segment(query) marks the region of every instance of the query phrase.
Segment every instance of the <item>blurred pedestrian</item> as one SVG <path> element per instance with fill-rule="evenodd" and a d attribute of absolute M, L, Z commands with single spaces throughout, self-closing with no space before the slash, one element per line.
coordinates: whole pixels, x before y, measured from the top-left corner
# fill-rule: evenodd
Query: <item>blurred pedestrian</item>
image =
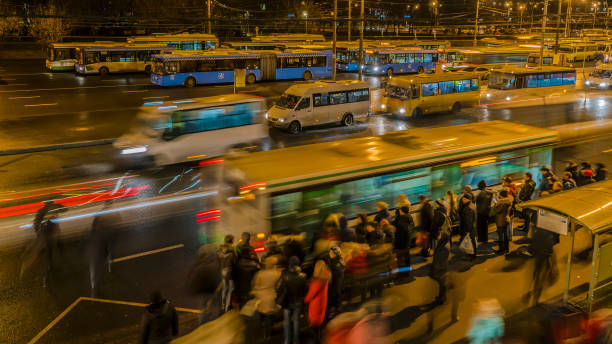
<path fill-rule="evenodd" d="M 548 166 L 542 166 L 540 169 L 541 177 L 542 183 L 541 181 L 540 188 L 540 193 L 545 192 L 550 192 L 552 189 L 552 183 L 551 179 L 553 176 Z"/>
<path fill-rule="evenodd" d="M 343 242 L 354 242 L 358 239 L 356 239 L 356 234 L 354 229 L 349 227 L 347 217 L 341 214 L 340 215 L 339 219 L 340 231 L 340 241 Z"/>
<path fill-rule="evenodd" d="M 405 205 L 399 208 L 399 213 L 396 217 L 395 221 L 396 225 L 396 232 L 394 242 L 394 247 L 400 266 L 410 267 L 410 251 L 411 235 L 414 228 L 414 221 L 411 215 L 409 206 Z"/>
<path fill-rule="evenodd" d="M 270 258 L 276 259 L 276 265 L 280 267 L 286 267 L 286 259 L 283 251 L 280 247 L 278 243 L 278 235 L 269 235 L 268 239 L 266 252 L 262 259 L 263 260 Z"/>
<path fill-rule="evenodd" d="M 496 198 L 494 210 L 495 214 L 495 221 L 497 229 L 498 239 L 498 254 L 509 254 L 509 231 L 512 230 L 508 228 L 510 225 L 510 210 L 512 205 L 512 201 L 509 195 L 507 190 L 501 190 Z"/>
<path fill-rule="evenodd" d="M 504 312 L 498 300 L 494 299 L 483 299 L 476 302 L 474 310 L 474 314 L 470 320 L 468 336 L 471 344 L 477 344 L 498 343 L 503 335 L 504 333 L 504 320 L 503 318 Z"/>
<path fill-rule="evenodd" d="M 230 308 L 232 303 L 231 299 L 234 288 L 233 274 L 232 270 L 236 263 L 237 257 L 236 250 L 234 246 L 234 235 L 229 234 L 224 237 L 224 243 L 220 245 L 218 252 L 222 283 L 221 298 L 221 303 L 223 311 L 227 312 Z"/>
<path fill-rule="evenodd" d="M 550 192 L 551 194 L 556 193 L 563 191 L 563 183 L 560 181 L 555 177 L 556 178 L 551 178 L 552 183 L 552 187 Z"/>
<path fill-rule="evenodd" d="M 328 318 L 333 318 L 340 310 L 342 302 L 342 293 L 344 289 L 344 277 L 345 263 L 343 259 L 341 250 L 339 246 L 333 246 L 329 252 L 328 265 L 331 272 L 331 282 L 329 288 L 328 315 L 329 314 Z"/>
<path fill-rule="evenodd" d="M 237 252 L 238 256 L 237 265 L 233 270 L 236 271 L 236 276 L 234 279 L 238 296 L 240 309 L 244 306 L 250 298 L 250 292 L 252 284 L 252 280 L 255 274 L 259 269 L 259 260 L 253 248 L 250 244 L 250 233 L 244 232 L 241 236 L 241 241 L 237 248 Z"/>
<path fill-rule="evenodd" d="M 558 272 L 553 247 L 555 243 L 555 233 L 540 228 L 536 228 L 533 233 L 531 249 L 535 260 L 533 274 L 533 289 L 531 295 L 533 299 L 533 305 L 538 304 L 542 292 L 545 287 L 554 284 L 558 277 Z"/>
<path fill-rule="evenodd" d="M 459 198 L 458 205 L 458 211 L 460 214 L 463 208 L 464 204 L 461 199 L 466 196 L 467 196 L 468 194 L 472 201 L 475 199 L 471 185 L 466 185 L 462 188 L 462 192 Z"/>
<path fill-rule="evenodd" d="M 316 261 L 312 278 L 309 285 L 307 293 L 303 302 L 308 305 L 308 319 L 310 327 L 312 328 L 315 336 L 315 342 L 320 343 L 321 341 L 322 329 L 325 318 L 328 300 L 328 295 L 329 283 L 332 277 L 331 272 L 324 258 L 321 258 Z"/>
<path fill-rule="evenodd" d="M 284 245 L 284 251 L 285 259 L 289 259 L 290 257 L 295 256 L 301 261 L 303 261 L 306 255 L 304 251 L 303 242 L 304 235 L 300 231 L 297 227 L 294 227 L 290 235 L 286 239 Z"/>
<path fill-rule="evenodd" d="M 372 246 L 376 244 L 382 243 L 384 239 L 384 235 L 379 229 L 375 223 L 371 222 L 367 224 L 366 229 L 366 234 L 365 238 L 368 245 Z"/>
<path fill-rule="evenodd" d="M 368 250 L 366 255 L 367 267 L 366 281 L 369 289 L 371 298 L 378 298 L 382 297 L 382 292 L 385 284 L 390 278 L 392 259 L 392 245 L 384 243 L 380 243 L 375 245 L 374 245 Z M 362 299 L 364 299 L 366 295 L 362 295 Z"/>
<path fill-rule="evenodd" d="M 359 243 L 366 243 L 367 226 L 368 222 L 368 218 L 366 214 L 361 213 L 357 215 L 356 222 L 355 230 L 356 240 Z"/>
<path fill-rule="evenodd" d="M 299 328 L 300 316 L 303 305 L 303 301 L 306 294 L 306 281 L 305 276 L 300 269 L 300 262 L 298 257 L 292 255 L 288 262 L 288 268 L 282 272 L 276 287 L 277 293 L 277 302 L 281 307 L 283 311 L 284 344 L 299 344 Z"/>
<path fill-rule="evenodd" d="M 409 201 L 407 196 L 405 194 L 401 194 L 397 196 L 397 202 L 394 217 L 392 222 L 393 226 L 397 227 L 397 223 L 396 223 L 400 214 L 400 209 L 402 206 L 406 206 L 410 207 L 411 205 L 410 201 Z"/>
<path fill-rule="evenodd" d="M 374 222 L 378 223 L 383 219 L 389 219 L 390 215 L 388 210 L 388 206 L 386 202 L 381 201 L 377 203 L 377 212 L 374 219 Z"/>
<path fill-rule="evenodd" d="M 491 211 L 492 193 L 486 189 L 486 182 L 482 179 L 478 184 L 478 188 L 479 192 L 476 197 L 477 221 L 477 226 L 478 242 L 483 243 L 488 242 L 488 226 L 490 213 Z"/>
<path fill-rule="evenodd" d="M 536 183 L 532 180 L 532 175 L 530 172 L 526 172 L 524 176 L 523 181 L 518 194 L 518 203 L 522 203 L 531 200 L 531 199 L 536 187 Z M 531 221 L 532 211 L 527 208 L 523 208 L 523 211 L 521 215 L 524 221 L 523 225 L 518 227 L 519 230 L 528 231 Z"/>
<path fill-rule="evenodd" d="M 57 214 L 51 211 L 52 206 L 44 210 L 40 209 L 39 213 L 45 213 L 39 218 L 38 213 L 35 219 L 35 225 L 37 228 L 35 239 L 28 246 L 24 252 L 20 272 L 20 279 L 28 272 L 32 270 L 37 266 L 42 266 L 42 286 L 46 287 L 50 276 L 54 268 L 54 255 L 59 246 L 58 236 L 59 230 L 58 219 Z"/>
<path fill-rule="evenodd" d="M 141 329 L 140 344 L 163 344 L 170 343 L 171 340 L 178 335 L 178 317 L 175 308 L 172 303 L 163 297 L 160 291 L 154 291 L 150 297 L 150 303 L 145 309 L 145 313 L 142 318 L 141 323 Z"/>
<path fill-rule="evenodd" d="M 575 180 L 577 178 L 578 174 L 578 166 L 575 161 L 571 160 L 570 159 L 567 163 L 567 165 L 564 171 L 570 173 L 570 177 Z"/>
<path fill-rule="evenodd" d="M 222 311 L 221 301 L 222 297 L 221 295 L 222 287 L 221 269 L 217 250 L 211 243 L 200 247 L 197 255 L 188 275 L 190 291 L 195 294 L 201 295 L 202 299 L 202 312 L 199 316 L 200 324 L 214 320 L 219 317 Z"/>
<path fill-rule="evenodd" d="M 437 296 L 434 302 L 438 304 L 444 303 L 446 298 L 446 278 L 448 270 L 448 261 L 450 253 L 450 233 L 446 230 L 442 230 L 437 233 L 436 244 L 434 249 L 433 260 L 431 265 L 430 276 L 433 280 L 437 282 L 439 287 Z"/>
<path fill-rule="evenodd" d="M 567 190 L 575 188 L 577 186 L 575 181 L 573 178 L 571 173 L 566 171 L 567 172 L 564 172 L 562 181 L 563 189 L 563 190 Z"/>
<path fill-rule="evenodd" d="M 598 163 L 597 162 L 596 167 L 594 178 L 595 181 L 601 181 L 606 180 L 607 174 L 607 169 L 603 163 Z"/>
<path fill-rule="evenodd" d="M 436 248 L 436 242 L 438 235 L 445 225 L 450 225 L 447 221 L 448 218 L 446 214 L 446 209 L 444 206 L 442 199 L 437 199 L 434 203 L 435 209 L 431 227 L 430 234 L 432 238 L 432 248 Z M 447 229 L 450 230 L 450 228 Z"/>
<path fill-rule="evenodd" d="M 458 205 L 458 200 L 457 196 L 452 190 L 448 190 L 445 196 L 446 202 L 448 206 L 447 209 L 447 217 L 448 215 L 450 222 L 451 220 L 451 225 L 457 224 L 459 220 Z"/>
<path fill-rule="evenodd" d="M 419 204 L 421 204 L 420 217 L 420 225 L 419 234 L 421 238 L 420 242 L 422 249 L 420 253 L 422 256 L 427 257 L 429 254 L 429 250 L 431 247 L 431 229 L 434 209 L 430 202 L 424 194 L 419 197 Z"/>
<path fill-rule="evenodd" d="M 581 166 L 578 172 L 578 175 L 576 179 L 577 186 L 583 186 L 591 183 L 595 180 L 593 180 L 594 173 L 591 168 L 591 165 L 587 162 L 582 162 L 580 166 Z"/>
<path fill-rule="evenodd" d="M 470 256 L 475 259 L 477 251 L 476 238 L 476 234 L 475 221 L 476 215 L 472 205 L 472 195 L 466 194 L 461 198 L 462 204 L 462 210 L 460 216 L 460 224 L 461 236 L 460 243 L 468 236 L 472 246 L 473 252 Z"/>
<path fill-rule="evenodd" d="M 395 228 L 386 217 L 378 223 L 378 229 L 383 235 L 383 241 L 386 243 L 393 243 L 396 229 Z"/>
<path fill-rule="evenodd" d="M 96 216 L 93 221 L 91 230 L 89 234 L 88 243 L 89 272 L 91 297 L 95 297 L 100 279 L 106 267 L 110 273 L 112 260 L 112 236 L 113 226 L 117 225 L 115 215 L 111 213 Z M 106 202 L 103 210 L 108 210 L 110 206 L 110 202 Z"/>
<path fill-rule="evenodd" d="M 274 320 L 274 316 L 278 310 L 276 300 L 277 299 L 276 286 L 280 276 L 280 272 L 276 268 L 277 261 L 276 257 L 270 257 L 264 260 L 264 268 L 256 273 L 253 279 L 253 284 L 252 293 L 256 299 L 257 307 L 257 311 L 263 331 L 263 341 L 266 342 L 270 339 L 271 329 Z"/>

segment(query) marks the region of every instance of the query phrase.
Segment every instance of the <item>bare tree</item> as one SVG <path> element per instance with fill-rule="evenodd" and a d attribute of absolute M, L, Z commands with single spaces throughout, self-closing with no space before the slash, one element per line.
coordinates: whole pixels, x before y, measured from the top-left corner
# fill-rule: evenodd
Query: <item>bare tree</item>
<path fill-rule="evenodd" d="M 41 5 L 36 8 L 34 18 L 32 18 L 29 24 L 29 33 L 38 43 L 46 47 L 49 44 L 55 42 L 61 42 L 64 36 L 66 36 L 70 29 L 70 23 L 64 18 L 62 18 L 63 12 L 56 7 L 51 1 L 49 4 L 45 6 Z"/>
<path fill-rule="evenodd" d="M 0 17 L 0 40 L 3 40 L 7 37 L 11 35 L 16 35 L 18 36 L 21 30 L 21 22 L 15 11 L 10 8 L 6 2 L 0 1 L 0 14 L 4 17 Z"/>

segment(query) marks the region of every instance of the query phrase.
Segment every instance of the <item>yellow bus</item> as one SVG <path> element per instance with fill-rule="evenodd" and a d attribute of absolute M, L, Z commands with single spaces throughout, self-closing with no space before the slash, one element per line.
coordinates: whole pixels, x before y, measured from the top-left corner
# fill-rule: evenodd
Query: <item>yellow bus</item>
<path fill-rule="evenodd" d="M 160 33 L 149 36 L 134 36 L 127 39 L 128 43 L 133 44 L 164 44 L 175 50 L 209 50 L 219 47 L 219 39 L 213 34 L 191 33 L 169 34 L 163 34 Z"/>
<path fill-rule="evenodd" d="M 448 72 L 436 74 L 407 76 L 391 78 L 388 83 L 379 110 L 387 114 L 406 116 L 417 118 L 425 114 L 447 111 L 459 112 L 463 106 L 469 106 L 478 104 L 480 97 L 480 87 L 478 74 L 471 72 Z"/>
<path fill-rule="evenodd" d="M 558 52 L 566 55 L 566 59 L 568 62 L 583 61 L 583 60 L 588 61 L 594 60 L 600 56 L 599 48 L 597 43 L 571 43 L 569 44 L 560 44 Z"/>
<path fill-rule="evenodd" d="M 281 234 L 293 233 L 297 229 L 310 239 L 321 230 L 322 223 L 330 214 L 343 213 L 350 221 L 360 213 L 374 214 L 378 200 L 394 206 L 397 195 L 405 194 L 414 205 L 411 210 L 415 215 L 419 212 L 418 197 L 423 194 L 432 199 L 442 198 L 450 189 L 457 194 L 465 184 L 474 187 L 482 179 L 489 185 L 501 184 L 502 177 L 509 175 L 516 179 L 530 171 L 538 183 L 540 166 L 552 164 L 553 146 L 559 139 L 558 132 L 547 129 L 500 121 L 488 121 L 447 127 L 411 129 L 375 136 L 320 143 L 226 157 L 223 166 L 224 180 L 218 208 L 223 216 L 219 221 L 225 233 L 239 235 L 242 231 Z"/>

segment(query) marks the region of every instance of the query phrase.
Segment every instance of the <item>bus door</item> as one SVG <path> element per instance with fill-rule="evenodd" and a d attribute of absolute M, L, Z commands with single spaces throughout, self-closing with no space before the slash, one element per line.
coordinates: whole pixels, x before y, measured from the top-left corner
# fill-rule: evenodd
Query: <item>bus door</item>
<path fill-rule="evenodd" d="M 265 53 L 261 55 L 261 80 L 276 80 L 276 62 L 277 58 L 275 53 Z"/>

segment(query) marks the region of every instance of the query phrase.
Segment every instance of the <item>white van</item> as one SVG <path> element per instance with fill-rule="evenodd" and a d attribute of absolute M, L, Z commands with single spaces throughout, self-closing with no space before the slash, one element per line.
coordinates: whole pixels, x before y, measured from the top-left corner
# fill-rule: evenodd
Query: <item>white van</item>
<path fill-rule="evenodd" d="M 224 154 L 227 150 L 242 144 L 250 144 L 268 136 L 268 129 L 264 117 L 266 107 L 265 98 L 242 94 L 231 94 L 217 96 L 197 98 L 187 100 L 148 102 L 143 106 L 130 130 L 114 142 L 114 147 L 120 150 L 120 154 L 132 157 L 150 157 L 158 165 L 165 165 L 185 161 L 206 159 Z"/>
<path fill-rule="evenodd" d="M 612 64 L 600 64 L 596 66 L 595 71 L 591 73 L 585 81 L 585 86 L 588 87 L 608 89 L 608 88 L 612 87 Z"/>
<path fill-rule="evenodd" d="M 270 126 L 286 129 L 296 135 L 304 127 L 336 122 L 346 126 L 352 125 L 355 120 L 366 120 L 370 112 L 370 91 L 368 83 L 354 80 L 347 80 L 343 81 L 321 81 L 310 83 L 296 84 L 287 89 L 276 104 L 268 112 L 267 116 Z"/>

